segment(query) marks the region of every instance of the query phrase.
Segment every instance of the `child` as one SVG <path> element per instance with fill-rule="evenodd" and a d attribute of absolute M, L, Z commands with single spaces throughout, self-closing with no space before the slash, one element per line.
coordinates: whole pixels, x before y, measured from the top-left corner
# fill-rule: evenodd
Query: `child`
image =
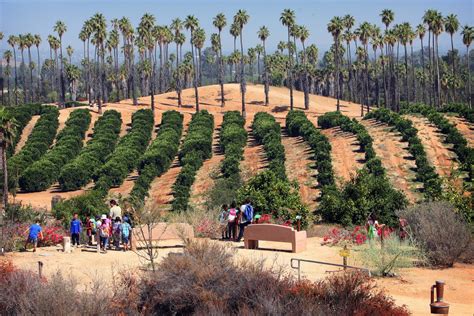
<path fill-rule="evenodd" d="M 38 237 L 43 240 L 43 235 L 42 230 L 39 219 L 37 219 L 34 224 L 31 225 L 27 231 L 28 233 L 28 237 L 25 243 L 25 251 L 27 251 L 27 246 L 29 243 L 33 244 L 33 252 L 36 252 L 37 243 L 38 241 Z"/>
<path fill-rule="evenodd" d="M 230 239 L 235 241 L 236 237 L 236 233 L 237 225 L 236 226 L 237 220 L 237 213 L 236 206 L 235 202 L 232 202 L 229 210 L 228 217 L 228 235 Z"/>
<path fill-rule="evenodd" d="M 121 226 L 122 226 L 120 217 L 117 216 L 115 219 L 113 226 L 113 242 L 116 249 L 117 250 L 119 250 L 120 246 L 120 241 L 122 230 Z"/>
<path fill-rule="evenodd" d="M 128 221 L 128 217 L 126 216 L 124 216 L 124 221 L 121 226 L 121 234 L 122 240 L 124 247 L 124 251 L 128 251 L 129 239 L 131 230 L 131 226 Z"/>
<path fill-rule="evenodd" d="M 74 212 L 74 216 L 72 221 L 71 222 L 70 226 L 70 230 L 72 242 L 72 246 L 74 246 L 79 247 L 80 243 L 80 234 L 82 230 L 82 223 L 78 218 L 78 214 Z"/>
<path fill-rule="evenodd" d="M 110 232 L 109 226 L 110 226 L 106 220 L 107 218 L 105 214 L 101 216 L 101 224 L 99 228 L 99 232 L 100 236 L 101 247 L 104 253 L 107 253 L 108 240 L 110 235 L 109 234 L 109 230 Z"/>
<path fill-rule="evenodd" d="M 88 245 L 92 245 L 92 242 L 93 228 L 95 224 L 94 222 L 93 224 L 93 218 L 91 218 L 88 216 L 86 216 L 86 232 L 88 239 Z"/>
<path fill-rule="evenodd" d="M 228 223 L 227 222 L 229 213 L 227 209 L 227 205 L 225 203 L 222 207 L 222 210 L 219 216 L 219 220 L 221 229 L 221 233 L 222 237 L 223 240 L 228 239 L 228 235 L 227 228 Z"/>

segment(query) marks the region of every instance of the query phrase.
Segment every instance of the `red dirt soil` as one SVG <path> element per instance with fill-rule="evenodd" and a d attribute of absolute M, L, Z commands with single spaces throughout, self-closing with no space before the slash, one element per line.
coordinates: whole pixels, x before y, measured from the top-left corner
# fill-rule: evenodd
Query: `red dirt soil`
<path fill-rule="evenodd" d="M 392 127 L 374 120 L 362 120 L 361 122 L 366 128 L 374 141 L 373 146 L 376 154 L 381 160 L 383 165 L 387 172 L 387 176 L 394 187 L 404 192 L 410 202 L 415 202 L 420 198 L 420 194 L 415 190 L 423 184 L 414 182 L 415 174 L 411 168 L 415 168 L 416 164 L 411 155 L 407 150 L 408 142 L 402 142 L 400 134 L 394 131 Z"/>
<path fill-rule="evenodd" d="M 454 124 L 461 134 L 465 137 L 468 142 L 469 147 L 474 147 L 474 124 L 473 124 L 469 122 L 465 119 L 461 117 L 456 116 L 452 116 L 446 115 L 445 117 L 453 124 Z"/>

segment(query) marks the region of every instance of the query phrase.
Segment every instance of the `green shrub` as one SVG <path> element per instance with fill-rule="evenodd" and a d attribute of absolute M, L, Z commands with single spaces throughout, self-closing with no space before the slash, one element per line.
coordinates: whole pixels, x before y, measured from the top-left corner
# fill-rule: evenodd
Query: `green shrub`
<path fill-rule="evenodd" d="M 58 179 L 61 169 L 67 161 L 76 157 L 82 147 L 85 133 L 89 127 L 91 116 L 87 109 L 80 109 L 72 112 L 65 124 L 65 128 L 57 135 L 55 146 L 42 157 L 41 160 L 37 161 L 27 168 L 20 178 L 19 183 L 21 189 L 27 192 L 34 192 L 46 190 Z"/>
<path fill-rule="evenodd" d="M 57 108 L 52 106 L 44 106 L 42 110 L 41 116 L 36 123 L 23 148 L 15 155 L 8 160 L 8 164 L 9 186 L 10 190 L 16 189 L 18 185 L 18 180 L 26 168 L 30 166 L 44 155 L 52 144 L 56 135 L 57 129 L 59 125 L 59 112 Z"/>
<path fill-rule="evenodd" d="M 154 119 L 151 110 L 147 109 L 142 109 L 135 112 L 132 117 L 131 129 L 119 142 L 105 163 L 96 171 L 92 177 L 95 182 L 94 190 L 99 191 L 102 195 L 106 195 L 108 191 L 111 187 L 121 185 L 129 173 L 138 166 L 138 162 L 141 156 L 145 151 L 149 143 L 154 123 Z"/>
<path fill-rule="evenodd" d="M 145 152 L 140 160 L 138 167 L 139 176 L 135 183 L 130 195 L 132 200 L 137 203 L 141 203 L 148 194 L 150 185 L 154 178 L 160 176 L 169 169 L 175 156 L 177 155 L 183 127 L 183 115 L 176 111 L 165 111 L 162 116 L 162 121 L 158 132 L 156 138 Z"/>
<path fill-rule="evenodd" d="M 103 165 L 107 158 L 113 151 L 118 140 L 122 122 L 120 113 L 114 110 L 108 110 L 97 120 L 94 126 L 92 137 L 77 157 L 65 165 L 62 169 L 58 180 L 60 186 L 63 191 L 76 190 L 86 185 L 92 179 L 92 175 Z"/>
<path fill-rule="evenodd" d="M 174 199 L 172 204 L 173 210 L 178 210 L 183 211 L 187 210 L 191 187 L 194 182 L 197 171 L 202 165 L 204 160 L 212 157 L 212 141 L 214 126 L 214 118 L 208 111 L 204 110 L 193 115 L 192 119 L 188 128 L 188 132 L 179 152 L 179 158 L 182 168 L 173 186 L 173 193 Z"/>

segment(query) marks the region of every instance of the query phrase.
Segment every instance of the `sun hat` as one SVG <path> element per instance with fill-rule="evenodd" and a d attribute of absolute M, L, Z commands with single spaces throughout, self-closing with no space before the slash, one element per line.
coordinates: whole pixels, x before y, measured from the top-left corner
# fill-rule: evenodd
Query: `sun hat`
<path fill-rule="evenodd" d="M 104 214 L 102 214 L 101 219 L 103 220 L 107 219 L 107 216 Z"/>

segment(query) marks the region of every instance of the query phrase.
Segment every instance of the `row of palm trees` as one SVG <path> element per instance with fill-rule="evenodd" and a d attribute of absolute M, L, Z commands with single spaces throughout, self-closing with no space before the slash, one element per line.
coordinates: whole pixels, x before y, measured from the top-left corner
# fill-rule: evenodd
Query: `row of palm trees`
<path fill-rule="evenodd" d="M 264 86 L 265 104 L 269 103 L 270 84 L 285 84 L 289 89 L 290 109 L 294 107 L 293 89 L 303 90 L 305 108 L 309 109 L 309 93 L 319 93 L 337 97 L 336 109 L 340 110 L 340 99 L 361 103 L 361 115 L 373 105 L 389 107 L 397 111 L 401 101 L 409 102 L 422 101 L 439 107 L 443 100 L 471 100 L 470 69 L 468 54 L 474 35 L 474 27 L 464 26 L 461 33 L 466 50 L 467 67 L 463 68 L 452 39 L 460 26 L 455 15 L 442 16 L 438 10 L 427 10 L 421 23 L 414 29 L 409 23 L 394 24 L 395 16 L 392 10 L 383 10 L 380 15 L 384 29 L 364 21 L 354 30 L 355 20 L 351 15 L 332 18 L 327 27 L 335 42 L 319 61 L 317 47 L 313 45 L 305 46 L 310 34 L 305 25 L 297 25 L 294 10 L 286 9 L 281 13 L 280 22 L 287 31 L 287 40 L 279 42 L 276 53 L 267 54 L 266 42 L 270 35 L 269 29 L 263 25 L 256 34 L 262 43 L 244 53 L 244 28 L 250 19 L 246 10 L 239 10 L 234 16 L 228 31 L 234 40 L 234 50 L 228 57 L 222 54 L 222 37 L 227 25 L 226 15 L 219 13 L 213 18 L 213 25 L 217 30 L 210 37 L 212 55 L 202 55 L 207 36 L 195 16 L 189 15 L 183 21 L 176 17 L 169 26 L 157 25 L 155 17 L 148 13 L 143 15 L 136 30 L 127 17 L 111 20 L 112 30 L 108 31 L 106 18 L 99 12 L 84 22 L 78 38 L 83 42 L 83 59 L 80 66 L 74 65 L 71 58 L 74 51 L 69 45 L 66 49 L 68 59 L 64 58 L 62 38 L 67 29 L 64 22 L 58 20 L 53 29 L 57 35 L 47 36 L 51 56 L 41 65 L 39 53 L 40 36 L 30 34 L 8 37 L 8 43 L 13 49 L 5 52 L 8 99 L 6 103 L 30 102 L 43 98 L 47 89 L 54 91 L 63 107 L 66 100 L 66 85 L 69 85 L 69 94 L 73 100 L 78 92 L 87 97 L 89 104 L 96 103 L 101 112 L 102 103 L 130 98 L 138 105 L 138 95 L 150 95 L 152 111 L 155 107 L 154 95 L 173 89 L 177 92 L 178 105 L 182 107 L 182 91 L 192 79 L 195 97 L 195 108 L 199 111 L 199 87 L 203 82 L 203 69 L 211 65 L 217 69 L 215 80 L 220 84 L 220 105 L 225 106 L 224 85 L 228 66 L 231 80 L 239 82 L 242 98 L 242 112 L 245 116 L 246 66 L 253 80 L 253 65 L 257 65 L 258 72 L 257 81 Z M 451 49 L 446 63 L 438 55 L 438 40 L 444 30 L 451 36 Z M 421 57 L 418 64 L 413 49 L 416 39 L 420 41 Z M 10 98 L 11 61 L 13 61 L 14 81 L 13 98 Z M 187 38 L 184 29 L 189 32 L 190 53 L 182 53 Z M 35 45 L 37 49 L 37 64 L 32 61 L 31 49 Z M 25 49 L 28 53 L 29 79 L 26 74 Z M 21 55 L 21 67 L 17 68 L 17 48 Z M 467 76 L 466 93 L 459 90 Z M 424 40 L 428 32 L 427 59 Z M 175 43 L 175 53 L 170 53 L 170 47 Z M 400 60 L 400 48 L 403 48 L 403 61 Z M 94 47 L 91 55 L 90 43 Z M 234 68 L 235 78 L 231 79 Z"/>

